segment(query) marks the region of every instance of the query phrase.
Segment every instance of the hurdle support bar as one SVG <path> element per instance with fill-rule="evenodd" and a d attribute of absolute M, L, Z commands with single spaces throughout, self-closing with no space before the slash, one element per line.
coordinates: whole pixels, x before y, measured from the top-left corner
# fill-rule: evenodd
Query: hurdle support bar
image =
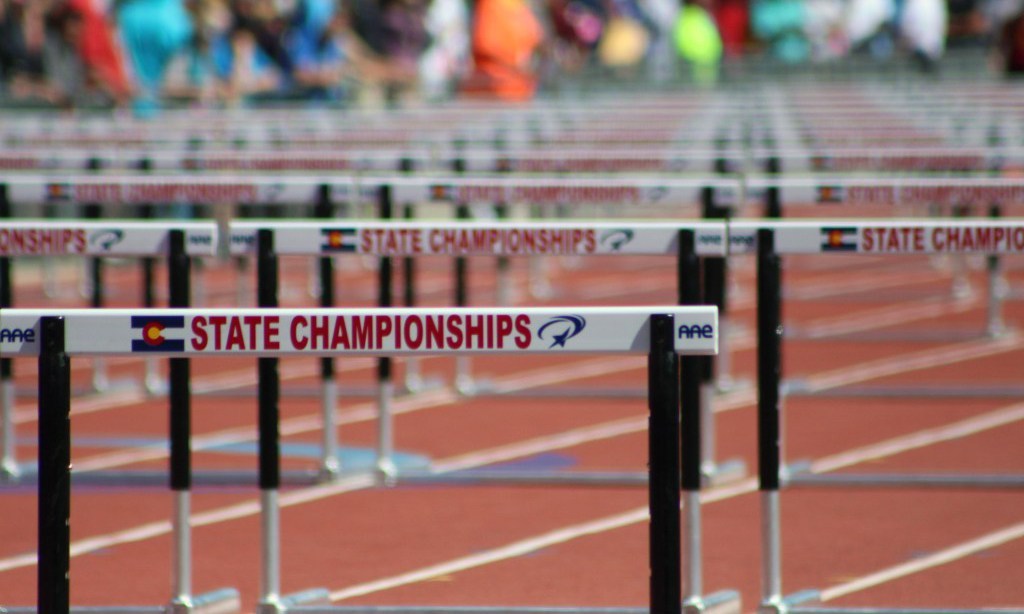
<path fill-rule="evenodd" d="M 14 384 L 13 361 L 8 358 L 0 357 L 0 430 L 0 482 L 16 481 L 21 473 L 17 461 L 14 422 L 14 409 L 16 393 Z M 11 307 L 13 303 L 11 260 L 10 256 L 0 256 L 0 310 Z M 11 215 L 10 203 L 8 199 L 6 184 L 0 184 L 0 220 L 10 219 Z"/>
<path fill-rule="evenodd" d="M 392 485 L 397 474 L 397 468 L 394 458 L 394 444 L 392 402 L 394 397 L 394 388 L 392 375 L 393 367 L 393 359 L 389 356 L 382 356 L 377 359 L 378 391 L 378 421 L 376 470 L 380 481 L 385 485 Z M 393 259 L 389 256 L 382 256 L 379 260 L 378 306 L 389 309 L 393 304 Z M 393 219 L 393 193 L 391 185 L 381 185 L 378 190 L 379 208 L 378 217 L 383 220 Z"/>
<path fill-rule="evenodd" d="M 651 614 L 651 609 L 644 607 L 554 607 L 532 606 L 332 606 L 326 607 L 300 606 L 288 609 L 295 614 Z M 703 612 L 711 614 L 733 614 L 733 610 L 723 607 L 717 602 L 709 600 Z"/>
<path fill-rule="evenodd" d="M 338 426 L 335 414 L 337 406 L 338 396 L 334 359 L 330 357 L 319 358 L 321 381 L 321 411 L 322 431 L 320 463 L 320 472 L 325 479 L 332 479 L 338 476 L 341 471 L 337 432 Z M 321 307 L 334 307 L 335 292 L 333 260 L 330 256 L 319 257 L 319 302 Z M 319 185 L 314 214 L 316 218 L 329 219 L 335 215 L 329 185 Z"/>
<path fill-rule="evenodd" d="M 648 487 L 650 516 L 649 534 L 650 596 L 650 612 L 662 614 L 682 614 L 681 562 L 680 487 L 682 477 L 681 473 L 679 395 L 681 385 L 679 359 L 674 350 L 675 323 L 672 315 L 652 315 L 650 322 L 650 349 L 648 359 L 648 392 L 649 418 L 648 437 L 650 478 Z"/>
<path fill-rule="evenodd" d="M 43 317 L 40 323 L 38 434 L 39 451 L 37 604 L 40 614 L 67 614 L 70 608 L 70 554 L 68 546 L 70 538 L 71 458 L 70 389 L 71 361 L 65 350 L 65 320 L 60 317 Z"/>

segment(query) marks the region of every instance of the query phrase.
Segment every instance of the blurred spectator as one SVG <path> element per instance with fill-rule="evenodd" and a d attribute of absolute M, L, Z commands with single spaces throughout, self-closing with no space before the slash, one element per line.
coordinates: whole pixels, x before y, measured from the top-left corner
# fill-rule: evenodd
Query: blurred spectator
<path fill-rule="evenodd" d="M 658 83 L 670 80 L 676 72 L 676 54 L 673 37 L 673 33 L 679 10 L 679 4 L 677 0 L 641 0 L 643 9 L 650 19 L 652 26 L 651 38 L 647 61 L 648 65 L 648 74 L 652 80 Z"/>
<path fill-rule="evenodd" d="M 1022 11 L 1006 20 L 1001 29 L 998 40 L 998 47 L 1001 63 L 1001 68 L 1006 76 L 1019 79 L 1024 76 L 1024 9 Z"/>
<path fill-rule="evenodd" d="M 136 85 L 135 97 L 132 104 L 137 115 L 144 117 L 153 115 L 159 107 L 167 68 L 177 55 L 185 52 L 193 37 L 193 28 L 191 19 L 185 8 L 182 0 L 121 0 L 117 7 L 117 17 L 125 52 L 131 66 Z"/>
<path fill-rule="evenodd" d="M 621 74 L 629 72 L 645 58 L 649 48 L 652 34 L 657 28 L 636 0 L 612 0 L 610 14 L 601 39 L 598 44 L 597 55 L 603 66 Z"/>
<path fill-rule="evenodd" d="M 747 41 L 749 21 L 749 0 L 718 0 L 713 7 L 713 13 L 723 44 L 723 50 L 726 55 L 735 57 L 741 55 L 744 51 Z"/>
<path fill-rule="evenodd" d="M 723 51 L 723 44 L 716 25 L 704 2 L 691 0 L 682 7 L 675 28 L 674 36 L 678 53 L 691 68 L 691 76 L 695 83 L 702 86 L 712 85 L 716 82 Z"/>
<path fill-rule="evenodd" d="M 423 96 L 429 100 L 439 100 L 451 96 L 457 83 L 468 73 L 470 60 L 469 15 L 465 0 L 432 0 L 427 10 L 425 18 L 425 28 L 431 42 L 421 58 L 419 66 L 419 75 Z"/>
<path fill-rule="evenodd" d="M 346 60 L 343 50 L 343 38 L 349 29 L 343 13 L 338 10 L 336 0 L 299 0 L 292 27 L 287 38 L 287 48 L 294 65 L 293 77 L 300 94 L 314 98 L 339 100 L 343 95 L 342 82 L 346 72 Z"/>
<path fill-rule="evenodd" d="M 608 9 L 601 0 L 547 0 L 547 17 L 550 22 L 555 39 L 555 52 L 559 55 L 558 64 L 573 72 L 581 68 L 587 64 L 598 47 L 610 16 Z"/>
<path fill-rule="evenodd" d="M 540 22 L 526 0 L 477 0 L 472 29 L 472 45 L 473 71 L 463 84 L 462 91 L 469 96 L 486 97 L 509 101 L 523 101 L 531 99 L 536 91 L 538 82 L 535 60 L 544 39 L 544 33 Z"/>
<path fill-rule="evenodd" d="M 89 2 L 81 0 L 60 0 L 54 2 L 46 14 L 46 30 L 43 51 L 43 63 L 45 74 L 45 83 L 42 93 L 49 102 L 63 107 L 88 106 L 108 106 L 126 101 L 129 94 L 128 84 L 104 17 L 92 9 Z"/>
<path fill-rule="evenodd" d="M 774 56 L 787 63 L 795 63 L 807 60 L 810 55 L 810 45 L 805 34 L 805 3 L 801 0 L 754 0 L 751 9 L 751 28 L 756 37 L 766 43 Z"/>
<path fill-rule="evenodd" d="M 69 0 L 68 5 L 83 16 L 81 38 L 78 47 L 79 54 L 90 75 L 99 87 L 118 103 L 126 102 L 132 93 L 119 46 L 115 40 L 112 27 L 105 13 L 95 0 Z"/>
<path fill-rule="evenodd" d="M 417 85 L 419 60 L 431 42 L 425 26 L 426 0 L 353 0 L 344 4 L 348 9 L 347 21 L 353 35 L 347 38 L 346 53 L 360 86 L 359 94 L 364 104 L 372 104 L 382 100 L 392 105 L 402 97 L 414 93 Z"/>
<path fill-rule="evenodd" d="M 45 3 L 22 0 L 0 0 L 0 79 L 6 85 L 7 93 L 13 98 L 47 98 L 45 91 L 45 81 L 44 50 L 46 31 L 44 19 Z"/>
<path fill-rule="evenodd" d="M 902 41 L 906 44 L 912 55 L 922 68 L 927 71 L 933 71 L 945 51 L 948 20 L 947 4 L 945 0 L 904 0 L 899 17 L 899 28 Z"/>
<path fill-rule="evenodd" d="M 847 36 L 852 49 L 864 52 L 878 59 L 884 59 L 892 56 L 896 43 L 894 30 L 896 19 L 896 3 L 892 0 L 852 0 L 849 5 L 846 23 Z"/>

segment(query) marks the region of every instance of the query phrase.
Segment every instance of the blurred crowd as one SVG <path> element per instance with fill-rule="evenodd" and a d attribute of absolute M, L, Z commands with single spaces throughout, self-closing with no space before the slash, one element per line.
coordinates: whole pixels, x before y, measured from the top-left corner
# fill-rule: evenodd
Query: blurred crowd
<path fill-rule="evenodd" d="M 787 63 L 827 61 L 859 53 L 877 59 L 903 55 L 917 58 L 925 68 L 934 66 L 945 52 L 948 38 L 975 39 L 992 48 L 1002 70 L 1024 73 L 1024 0 L 465 0 L 463 0 L 0 0 L 0 96 L 7 101 L 34 101 L 59 106 L 123 106 L 148 115 L 168 102 L 230 106 L 261 100 L 320 100 L 359 104 L 388 104 L 410 97 L 428 99 L 473 96 L 525 101 L 539 89 L 572 74 L 629 75 L 664 81 L 683 74 L 700 84 L 715 83 L 723 61 L 757 50 Z"/>

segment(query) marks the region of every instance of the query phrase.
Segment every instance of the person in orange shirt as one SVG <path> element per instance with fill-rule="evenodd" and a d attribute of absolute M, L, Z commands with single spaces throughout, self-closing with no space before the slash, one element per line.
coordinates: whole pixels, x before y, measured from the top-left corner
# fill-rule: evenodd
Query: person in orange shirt
<path fill-rule="evenodd" d="M 538 79 L 535 66 L 535 54 L 539 51 L 544 39 L 544 31 L 527 0 L 476 0 L 472 30 L 472 56 L 474 69 L 461 88 L 464 94 L 474 97 L 492 98 L 508 101 L 525 101 L 531 99 L 536 92 Z"/>

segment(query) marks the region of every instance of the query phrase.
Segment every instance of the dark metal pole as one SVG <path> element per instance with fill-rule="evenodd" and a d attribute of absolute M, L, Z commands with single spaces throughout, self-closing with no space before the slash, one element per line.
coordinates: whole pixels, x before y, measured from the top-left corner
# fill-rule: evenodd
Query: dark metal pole
<path fill-rule="evenodd" d="M 680 388 L 682 404 L 681 415 L 681 456 L 682 488 L 688 491 L 698 491 L 701 486 L 701 403 L 700 386 L 705 374 L 710 371 L 710 357 L 698 356 L 688 356 L 680 359 L 682 374 Z M 695 233 L 691 230 L 680 230 L 679 235 L 679 301 L 681 305 L 701 305 L 700 286 L 700 262 L 695 252 Z"/>
<path fill-rule="evenodd" d="M 648 390 L 649 416 L 648 439 L 649 450 L 650 568 L 650 612 L 662 614 L 681 614 L 681 545 L 680 498 L 679 399 L 679 366 L 674 347 L 675 322 L 671 314 L 655 314 L 650 319 L 650 351 L 648 359 Z"/>
<path fill-rule="evenodd" d="M 3 255 L 0 259 L 0 309 L 13 306 L 13 286 L 11 258 Z M 11 209 L 8 197 L 8 188 L 6 184 L 0 184 L 0 220 L 6 220 L 11 218 Z M 8 358 L 0 358 L 0 386 L 4 386 L 13 380 L 13 361 Z M 13 452 L 13 450 L 2 450 L 5 455 Z M 12 425 L 6 425 L 6 428 L 12 428 Z"/>
<path fill-rule="evenodd" d="M 190 358 L 169 358 L 170 449 L 170 489 L 187 492 L 192 486 L 190 447 L 191 421 L 190 417 L 191 401 L 190 372 Z M 191 262 L 185 248 L 185 233 L 181 230 L 171 230 L 169 237 L 168 271 L 169 275 L 169 307 L 186 308 L 190 306 L 190 276 Z"/>
<path fill-rule="evenodd" d="M 279 403 L 280 394 L 279 383 L 278 359 L 273 357 L 262 357 L 258 359 L 259 451 L 259 487 L 264 490 L 274 490 L 280 487 L 280 478 Z M 274 241 L 273 232 L 268 229 L 259 229 L 257 236 L 257 262 L 258 306 L 264 308 L 278 308 L 278 260 L 274 250 Z"/>
<path fill-rule="evenodd" d="M 320 307 L 334 307 L 335 293 L 333 261 L 332 257 L 328 256 L 319 258 Z M 315 217 L 322 219 L 331 219 L 334 215 L 334 208 L 331 200 L 330 185 L 319 185 L 317 199 L 314 212 Z M 322 381 L 327 382 L 334 380 L 334 360 L 330 357 L 324 357 L 320 359 Z"/>
<path fill-rule="evenodd" d="M 781 444 L 781 414 L 780 401 L 782 325 L 781 320 L 781 261 L 774 248 L 774 231 L 761 228 L 758 232 L 757 291 L 758 381 L 759 394 L 758 409 L 758 434 L 760 490 L 765 491 L 779 490 L 780 482 Z"/>
<path fill-rule="evenodd" d="M 39 383 L 38 480 L 38 574 L 37 597 L 39 614 L 67 614 L 70 610 L 70 508 L 71 486 L 70 360 L 65 351 L 65 322 L 63 317 L 42 317 L 40 326 Z"/>

